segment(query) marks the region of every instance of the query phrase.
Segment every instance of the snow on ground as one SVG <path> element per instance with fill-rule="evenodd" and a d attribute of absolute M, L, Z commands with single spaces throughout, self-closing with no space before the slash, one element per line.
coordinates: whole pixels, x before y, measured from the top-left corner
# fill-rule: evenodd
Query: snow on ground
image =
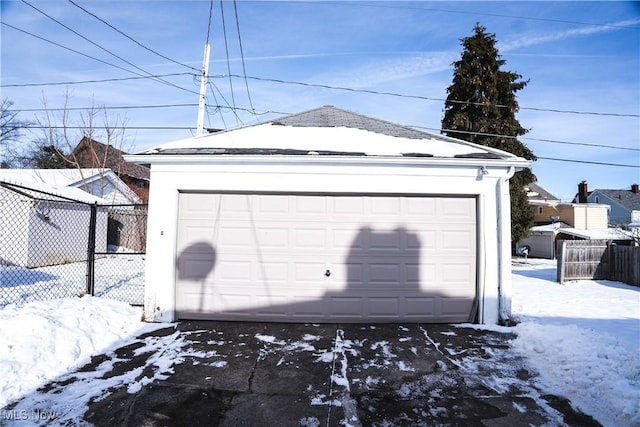
<path fill-rule="evenodd" d="M 0 335 L 4 343 L 0 347 L 0 395 L 0 409 L 11 401 L 27 395 L 58 376 L 82 366 L 90 361 L 91 356 L 123 343 L 131 337 L 149 330 L 157 329 L 157 325 L 141 323 L 141 309 L 132 307 L 128 304 L 107 299 L 87 296 L 81 298 L 67 298 L 48 301 L 33 302 L 20 306 L 12 304 L 0 309 Z"/>
<path fill-rule="evenodd" d="M 524 355 L 531 369 L 539 374 L 534 379 L 544 391 L 568 398 L 578 409 L 592 416 L 606 426 L 640 426 L 640 288 L 609 281 L 577 281 L 559 285 L 555 280 L 555 261 L 529 259 L 526 264 L 521 260 L 514 260 L 512 313 L 520 322 L 515 328 L 469 325 L 462 326 L 514 332 L 519 336 L 511 343 L 514 350 Z M 0 410 L 13 401 L 23 398 L 39 387 L 89 362 L 91 356 L 116 349 L 140 334 L 166 325 L 148 325 L 140 322 L 141 310 L 124 303 L 102 298 L 85 297 L 26 303 L 20 306 L 11 303 L 0 310 L 0 335 L 4 339 L 0 351 L 0 378 L 12 380 L 0 382 Z M 98 366 L 94 374 L 86 373 L 84 381 L 68 385 L 62 405 L 77 407 L 67 415 L 82 417 L 84 404 L 92 395 L 106 389 L 105 384 L 91 388 L 91 382 L 108 381 L 131 384 L 131 393 L 153 380 L 136 371 L 106 380 L 99 373 L 109 367 Z M 159 374 L 171 373 L 171 366 L 190 351 L 175 334 L 164 337 L 145 337 L 145 346 L 157 349 Z M 343 344 L 328 356 L 335 363 L 334 382 L 349 386 L 342 357 L 352 349 L 339 335 L 335 342 Z M 311 335 L 295 345 L 305 352 L 312 349 L 312 343 L 317 337 Z M 258 335 L 257 339 L 267 345 L 281 344 L 274 336 Z M 380 363 L 404 363 L 391 354 Z M 385 354 L 385 342 L 374 343 Z M 353 403 L 348 399 L 339 403 L 348 406 Z M 50 287 L 56 282 L 47 277 Z"/>
<path fill-rule="evenodd" d="M 540 374 L 537 381 L 552 393 L 568 398 L 575 407 L 592 416 L 605 426 L 640 426 L 640 288 L 627 285 L 618 282 L 585 280 L 568 282 L 563 285 L 556 283 L 556 262 L 551 260 L 529 260 L 526 264 L 522 261 L 513 262 L 513 294 L 512 313 L 521 321 L 515 328 L 518 337 L 513 343 L 514 348 L 526 356 L 531 367 Z"/>
<path fill-rule="evenodd" d="M 0 307 L 12 303 L 20 303 L 47 299 L 62 298 L 82 295 L 86 292 L 87 268 L 86 261 L 35 268 L 25 268 L 17 266 L 0 265 Z M 143 254 L 125 253 L 126 249 L 110 246 L 110 250 L 119 254 L 101 255 L 95 261 L 94 272 L 95 276 L 94 295 L 115 299 L 132 304 L 142 304 L 144 297 L 144 268 L 145 258 Z"/>

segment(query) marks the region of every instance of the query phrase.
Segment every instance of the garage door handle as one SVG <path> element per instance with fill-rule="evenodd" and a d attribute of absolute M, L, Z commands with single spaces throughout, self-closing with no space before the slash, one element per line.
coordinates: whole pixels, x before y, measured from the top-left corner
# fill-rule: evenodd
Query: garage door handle
<path fill-rule="evenodd" d="M 327 269 L 324 274 L 327 278 L 328 277 L 331 275 L 331 271 Z"/>

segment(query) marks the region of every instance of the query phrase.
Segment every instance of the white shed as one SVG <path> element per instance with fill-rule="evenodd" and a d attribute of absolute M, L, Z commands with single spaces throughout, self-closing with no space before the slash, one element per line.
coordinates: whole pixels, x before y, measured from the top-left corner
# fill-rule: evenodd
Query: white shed
<path fill-rule="evenodd" d="M 152 191 L 150 195 L 147 252 L 145 315 L 148 320 L 207 319 L 300 322 L 466 322 L 495 323 L 510 316 L 510 215 L 508 181 L 515 171 L 530 164 L 527 160 L 493 149 L 326 106 L 265 123 L 164 144 L 137 155 L 127 156 L 128 161 L 151 164 Z"/>
<path fill-rule="evenodd" d="M 76 188 L 64 187 L 57 187 L 33 181 L 20 181 L 6 178 L 2 169 L 0 175 L 0 263 L 6 265 L 15 265 L 28 268 L 34 268 L 86 260 L 89 238 L 90 204 L 102 204 L 106 201 Z M 95 248 L 96 252 L 105 252 L 107 247 L 107 209 L 98 207 L 96 217 L 96 225 Z"/>

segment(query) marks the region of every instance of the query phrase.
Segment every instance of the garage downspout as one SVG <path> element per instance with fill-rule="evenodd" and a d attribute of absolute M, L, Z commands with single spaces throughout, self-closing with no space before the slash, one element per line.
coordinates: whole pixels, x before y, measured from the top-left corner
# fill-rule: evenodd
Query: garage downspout
<path fill-rule="evenodd" d="M 470 318 L 470 322 L 477 322 L 481 324 L 485 324 L 485 302 L 486 280 L 486 236 L 485 211 L 485 199 L 483 195 L 478 196 L 478 202 L 476 215 L 478 224 L 480 224 L 479 231 L 480 233 L 477 238 L 477 251 L 478 255 L 477 268 L 477 279 L 478 283 L 477 288 L 477 296 L 474 302 L 474 307 L 472 311 L 472 317 Z"/>
<path fill-rule="evenodd" d="M 498 221 L 498 301 L 499 317 L 498 322 L 504 325 L 508 325 L 511 317 L 511 223 L 510 215 L 511 209 L 510 203 L 509 184 L 510 179 L 515 173 L 515 167 L 511 166 L 508 170 L 507 174 L 498 181 Z M 503 214 L 508 212 L 508 215 Z"/>

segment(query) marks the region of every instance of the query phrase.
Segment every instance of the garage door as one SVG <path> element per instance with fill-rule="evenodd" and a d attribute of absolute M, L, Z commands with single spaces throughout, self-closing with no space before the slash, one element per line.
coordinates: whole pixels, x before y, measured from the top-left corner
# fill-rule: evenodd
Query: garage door
<path fill-rule="evenodd" d="M 243 194 L 181 193 L 179 201 L 176 294 L 176 317 L 185 319 L 246 320 L 298 322 L 361 322 L 365 321 L 464 322 L 469 320 L 476 295 L 476 200 L 472 197 L 421 197 L 340 195 Z"/>

